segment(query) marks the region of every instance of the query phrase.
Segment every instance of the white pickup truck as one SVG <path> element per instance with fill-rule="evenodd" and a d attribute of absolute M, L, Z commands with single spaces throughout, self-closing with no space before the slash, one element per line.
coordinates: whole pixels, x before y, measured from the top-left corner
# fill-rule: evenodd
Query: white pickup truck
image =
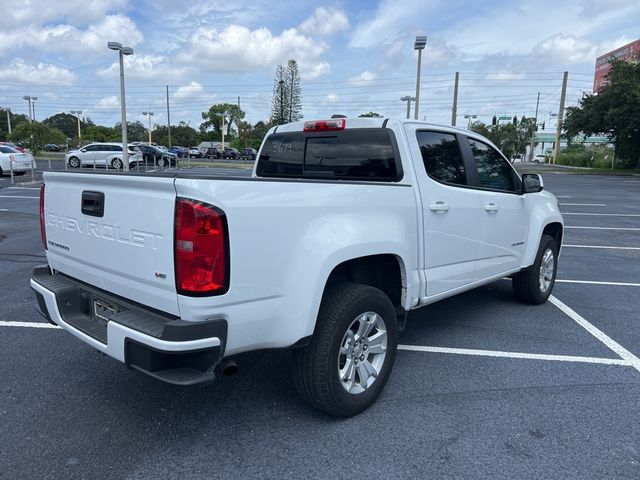
<path fill-rule="evenodd" d="M 235 370 L 234 355 L 258 349 L 292 348 L 295 386 L 307 403 L 334 416 L 349 416 L 365 410 L 380 394 L 391 371 L 407 312 L 509 275 L 517 299 L 536 304 L 545 302 L 553 289 L 564 225 L 555 196 L 544 190 L 538 174 L 519 175 L 493 144 L 470 131 L 410 121 L 338 118 L 277 126 L 267 133 L 251 177 L 224 177 L 207 168 L 175 169 L 154 174 L 74 172 L 45 172 L 40 205 L 41 233 L 49 264 L 35 269 L 31 283 L 43 316 L 97 349 L 157 379 L 180 385 L 211 383 L 216 371 Z"/>

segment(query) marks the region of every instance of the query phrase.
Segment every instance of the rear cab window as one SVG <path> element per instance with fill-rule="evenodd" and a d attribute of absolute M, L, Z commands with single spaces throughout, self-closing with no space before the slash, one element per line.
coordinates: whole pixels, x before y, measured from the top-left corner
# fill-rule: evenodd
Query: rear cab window
<path fill-rule="evenodd" d="M 358 180 L 392 182 L 399 181 L 402 177 L 402 170 L 393 133 L 389 129 L 377 128 L 366 128 L 319 132 L 292 132 L 274 133 L 267 138 L 261 152 L 257 165 L 256 174 L 261 177 L 290 177 L 297 178 Z"/>
<path fill-rule="evenodd" d="M 460 147 L 455 135 L 448 133 L 433 131 L 417 131 L 416 135 L 421 154 L 426 172 L 428 176 L 437 181 L 445 184 L 467 186 L 467 176 Z"/>

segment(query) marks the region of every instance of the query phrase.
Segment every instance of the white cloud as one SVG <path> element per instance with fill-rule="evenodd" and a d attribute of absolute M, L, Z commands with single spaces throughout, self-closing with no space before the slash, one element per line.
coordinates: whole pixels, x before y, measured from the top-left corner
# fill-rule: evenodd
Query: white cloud
<path fill-rule="evenodd" d="M 189 84 L 185 85 L 179 87 L 173 95 L 174 98 L 178 99 L 182 99 L 194 97 L 198 97 L 204 91 L 203 86 L 199 83 L 195 81 L 191 81 Z"/>
<path fill-rule="evenodd" d="M 330 71 L 330 67 L 329 63 L 321 61 L 316 63 L 306 64 L 301 64 L 300 67 L 301 74 L 300 75 L 302 80 L 313 80 L 318 78 L 329 73 Z"/>
<path fill-rule="evenodd" d="M 270 68 L 279 63 L 285 63 L 290 58 L 294 58 L 302 65 L 308 65 L 318 61 L 319 57 L 326 51 L 327 45 L 301 34 L 294 28 L 283 31 L 280 35 L 274 35 L 266 28 L 251 30 L 243 26 L 233 24 L 220 31 L 214 28 L 200 28 L 191 36 L 188 44 L 178 58 L 183 63 L 196 66 L 202 69 L 212 69 L 217 72 L 227 73 L 232 72 L 247 72 L 266 68 Z"/>
<path fill-rule="evenodd" d="M 61 52 L 65 54 L 108 53 L 107 42 L 116 38 L 124 44 L 133 47 L 142 41 L 143 35 L 131 19 L 123 15 L 109 15 L 83 30 L 69 24 L 61 24 L 45 27 L 34 25 L 21 29 L 3 29 L 0 33 L 0 53 L 25 48 L 35 48 L 42 52 Z"/>
<path fill-rule="evenodd" d="M 573 35 L 556 34 L 540 43 L 534 48 L 532 53 L 545 56 L 557 61 L 571 64 L 593 62 L 597 55 L 598 47 L 586 39 L 578 38 Z"/>
<path fill-rule="evenodd" d="M 301 32 L 311 35 L 330 35 L 344 30 L 349 27 L 349 22 L 344 12 L 334 8 L 318 7 L 311 16 L 301 23 L 299 28 Z"/>
<path fill-rule="evenodd" d="M 98 103 L 94 106 L 98 109 L 112 109 L 120 106 L 120 104 L 119 100 L 117 96 L 109 96 L 103 98 L 97 102 Z"/>
<path fill-rule="evenodd" d="M 0 82 L 10 82 L 23 83 L 33 85 L 72 85 L 77 78 L 72 72 L 67 69 L 48 64 L 40 63 L 33 65 L 27 64 L 22 58 L 16 58 L 7 65 L 0 69 Z"/>
<path fill-rule="evenodd" d="M 513 80 L 517 80 L 525 78 L 525 75 L 521 73 L 512 73 L 505 71 L 501 71 L 503 72 L 490 73 L 485 76 L 485 80 L 501 80 L 506 81 Z"/>
<path fill-rule="evenodd" d="M 128 0 L 36 0 L 26 1 L 22 0 L 10 5 L 6 4 L 0 17 L 0 28 L 13 28 L 28 25 L 48 23 L 65 18 L 73 22 L 91 23 L 104 17 L 107 13 L 121 10 L 125 8 Z"/>
<path fill-rule="evenodd" d="M 163 56 L 155 55 L 133 54 L 135 55 L 125 57 L 124 62 L 126 77 L 147 80 L 160 78 L 165 80 L 169 78 L 174 78 L 182 75 L 184 70 L 170 68 L 168 58 Z M 119 62 L 114 62 L 108 67 L 97 71 L 98 75 L 114 77 L 119 75 Z"/>
<path fill-rule="evenodd" d="M 360 74 L 354 77 L 349 78 L 350 82 L 356 85 L 365 85 L 369 83 L 377 78 L 377 74 L 371 72 L 366 70 Z"/>
<path fill-rule="evenodd" d="M 337 103 L 339 100 L 340 102 L 340 97 L 335 93 L 328 93 L 324 98 L 324 103 Z"/>

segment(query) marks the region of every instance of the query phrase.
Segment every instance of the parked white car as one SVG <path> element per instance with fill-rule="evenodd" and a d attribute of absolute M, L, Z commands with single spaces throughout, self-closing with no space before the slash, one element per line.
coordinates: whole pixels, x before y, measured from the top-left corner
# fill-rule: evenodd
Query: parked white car
<path fill-rule="evenodd" d="M 0 145 L 0 176 L 5 174 L 9 175 L 12 169 L 14 174 L 19 175 L 23 175 L 27 170 L 31 169 L 34 159 L 32 155 L 28 153 L 22 153 L 12 147 L 5 145 Z"/>
<path fill-rule="evenodd" d="M 122 169 L 122 154 L 123 150 L 122 143 L 93 143 L 76 150 L 69 151 L 65 156 L 65 161 L 71 168 L 78 168 L 82 166 L 92 166 L 94 165 L 103 167 L 107 165 L 112 168 Z M 130 165 L 141 160 L 137 146 L 129 145 L 129 149 Z"/>
<path fill-rule="evenodd" d="M 533 161 L 535 163 L 546 163 L 546 155 L 542 154 L 538 154 L 534 156 Z"/>
<path fill-rule="evenodd" d="M 343 118 L 286 124 L 271 128 L 262 144 L 252 177 L 217 176 L 208 169 L 180 171 L 155 176 L 45 172 L 40 205 L 41 230 L 48 264 L 35 269 L 31 282 L 43 316 L 86 343 L 133 368 L 165 382 L 186 386 L 213 382 L 217 371 L 234 371 L 236 354 L 263 349 L 291 348 L 294 384 L 302 398 L 314 407 L 335 416 L 352 416 L 369 407 L 383 390 L 393 366 L 399 335 L 410 311 L 505 277 L 511 277 L 515 298 L 530 304 L 544 304 L 553 290 L 564 224 L 555 196 L 544 190 L 541 175 L 526 173 L 520 176 L 494 144 L 471 131 L 413 121 Z"/>

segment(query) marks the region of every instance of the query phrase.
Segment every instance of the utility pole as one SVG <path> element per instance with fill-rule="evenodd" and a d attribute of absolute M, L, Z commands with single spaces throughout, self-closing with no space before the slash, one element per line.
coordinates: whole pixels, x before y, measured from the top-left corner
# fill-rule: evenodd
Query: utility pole
<path fill-rule="evenodd" d="M 456 127 L 457 111 L 458 94 L 459 78 L 459 72 L 455 72 L 454 89 L 452 115 L 451 125 Z"/>
<path fill-rule="evenodd" d="M 538 110 L 539 106 L 540 92 L 538 92 L 537 95 L 536 108 L 535 112 L 534 127 L 534 132 L 533 132 L 530 145 L 529 162 L 532 162 L 534 154 L 535 142 L 535 137 L 537 132 L 537 128 Z"/>
<path fill-rule="evenodd" d="M 222 154 L 224 157 L 225 139 L 225 118 L 224 113 L 221 114 L 222 118 L 222 126 L 221 130 L 222 136 Z"/>
<path fill-rule="evenodd" d="M 280 90 L 280 120 L 281 124 L 285 123 L 284 120 L 284 105 L 283 101 L 284 91 L 284 80 L 281 79 L 279 82 Z"/>
<path fill-rule="evenodd" d="M 172 146 L 170 128 L 171 128 L 170 119 L 169 97 L 169 87 L 167 84 L 166 89 L 166 101 L 167 117 L 168 137 L 168 144 L 169 148 Z"/>
<path fill-rule="evenodd" d="M 8 129 L 8 133 L 10 134 L 12 133 L 11 124 L 10 111 L 8 107 L 6 110 Z"/>
<path fill-rule="evenodd" d="M 80 115 L 82 111 L 77 110 L 73 110 L 69 113 L 77 115 L 77 122 L 78 142 L 78 146 L 80 146 L 82 142 L 81 141 L 81 130 Z"/>
<path fill-rule="evenodd" d="M 407 102 L 407 106 L 406 117 L 408 120 L 410 117 L 411 102 L 417 99 L 414 98 L 416 97 L 407 96 L 403 96 L 405 97 L 401 97 L 401 101 L 405 101 Z"/>
<path fill-rule="evenodd" d="M 557 158 L 559 151 L 562 128 L 563 114 L 564 112 L 566 95 L 568 79 L 568 73 L 566 70 L 563 75 L 562 91 L 561 94 L 560 103 L 557 121 L 557 126 L 555 142 L 553 158 L 553 164 L 556 164 Z"/>
<path fill-rule="evenodd" d="M 151 131 L 151 118 L 154 114 L 154 112 L 148 112 L 144 111 L 146 112 L 142 112 L 143 115 L 148 116 L 148 142 L 150 146 L 152 142 Z"/>

